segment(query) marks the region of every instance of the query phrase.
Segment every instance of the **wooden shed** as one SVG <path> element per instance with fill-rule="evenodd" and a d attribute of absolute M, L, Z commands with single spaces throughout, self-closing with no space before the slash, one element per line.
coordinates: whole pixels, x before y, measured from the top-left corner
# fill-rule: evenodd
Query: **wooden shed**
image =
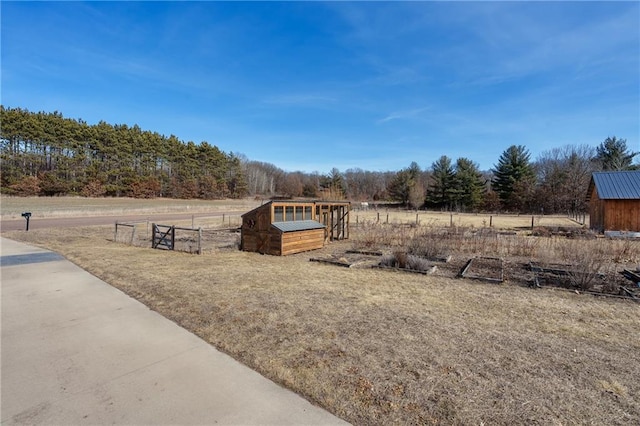
<path fill-rule="evenodd" d="M 640 171 L 608 171 L 593 173 L 588 190 L 587 199 L 589 203 L 590 223 L 590 228 L 598 232 L 615 231 L 623 231 L 640 232 Z"/>
<path fill-rule="evenodd" d="M 347 239 L 349 235 L 349 220 L 350 202 L 342 202 L 273 200 L 242 215 L 241 238 L 241 250 L 274 255 L 285 255 L 322 248 L 327 240 Z"/>

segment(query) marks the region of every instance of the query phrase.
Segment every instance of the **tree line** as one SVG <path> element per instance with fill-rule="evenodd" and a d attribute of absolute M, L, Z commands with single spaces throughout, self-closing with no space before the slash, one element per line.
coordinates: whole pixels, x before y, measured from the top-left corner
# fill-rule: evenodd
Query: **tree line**
<path fill-rule="evenodd" d="M 83 121 L 65 118 L 59 113 L 30 112 L 25 109 L 0 107 L 0 162 L 1 168 L 0 183 L 4 194 L 29 195 L 127 196 L 142 198 L 162 197 L 207 199 L 244 196 L 247 191 L 242 163 L 237 156 L 225 153 L 206 142 L 198 143 L 180 141 L 174 134 L 168 137 L 154 132 L 141 130 L 138 126 L 114 125 L 102 121 L 95 125 L 90 125 Z"/>
<path fill-rule="evenodd" d="M 592 173 L 596 171 L 640 169 L 639 165 L 632 160 L 640 154 L 629 149 L 626 140 L 611 136 L 595 147 L 587 145 L 568 145 L 542 152 L 534 162 L 526 147 L 522 145 L 512 145 L 503 152 L 492 169 L 487 171 L 480 170 L 478 164 L 470 159 L 462 157 L 455 160 L 443 155 L 424 170 L 414 161 L 407 168 L 394 172 L 373 172 L 355 168 L 341 172 L 335 168 L 327 175 L 299 172 L 287 173 L 268 163 L 255 162 L 243 159 L 250 194 L 277 194 L 281 196 L 343 198 L 358 201 L 393 201 L 414 209 L 424 208 L 440 210 L 469 212 L 484 211 L 500 211 L 546 213 L 584 212 L 587 208 L 586 194 Z"/>
<path fill-rule="evenodd" d="M 633 160 L 639 153 L 629 150 L 625 139 L 608 137 L 595 147 L 587 145 L 568 145 L 544 152 L 534 161 L 525 146 L 513 145 L 505 150 L 491 170 L 481 171 L 477 163 L 468 158 L 451 159 L 444 154 L 424 170 L 415 161 L 400 171 L 370 171 L 354 168 L 342 172 L 335 168 L 327 174 L 284 171 L 273 164 L 251 160 L 241 154 L 225 153 L 206 142 L 197 144 L 143 130 L 137 126 L 115 125 L 102 122 L 92 126 L 83 121 L 65 118 L 59 113 L 32 112 L 0 106 L 0 182 L 3 193 L 19 195 L 66 195 L 192 198 L 212 199 L 230 197 L 256 196 L 305 197 L 362 201 L 393 201 L 410 208 L 425 208 L 452 211 L 497 211 L 562 213 L 585 211 L 585 197 L 591 173 L 600 170 L 628 170 L 640 167 Z"/>

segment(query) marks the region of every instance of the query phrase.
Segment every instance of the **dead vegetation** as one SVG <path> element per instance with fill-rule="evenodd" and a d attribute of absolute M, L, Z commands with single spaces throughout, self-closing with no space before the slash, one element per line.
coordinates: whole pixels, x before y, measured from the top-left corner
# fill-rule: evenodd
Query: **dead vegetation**
<path fill-rule="evenodd" d="M 540 283 L 540 275 L 533 274 L 530 265 L 532 261 L 541 266 L 556 265 L 554 269 L 562 271 L 544 280 L 544 284 L 582 291 L 595 291 L 603 294 L 626 295 L 624 288 L 628 282 L 618 273 L 626 268 L 635 269 L 640 263 L 640 241 L 600 238 L 580 227 L 565 228 L 560 232 L 556 229 L 537 228 L 535 232 L 500 230 L 489 228 L 424 226 L 369 223 L 359 227 L 359 232 L 354 233 L 353 243 L 356 248 L 388 253 L 384 261 L 400 268 L 408 256 L 418 256 L 422 259 L 434 261 L 453 255 L 454 261 L 439 268 L 439 276 L 453 277 L 461 273 L 462 268 L 470 264 L 473 258 L 489 259 L 494 258 L 499 260 L 500 266 L 486 266 L 480 275 L 472 273 L 472 277 L 498 281 L 503 281 L 503 269 L 510 282 L 527 286 Z M 477 269 L 481 261 L 476 261 Z M 557 266 L 560 261 L 564 266 Z"/>
<path fill-rule="evenodd" d="M 631 301 L 527 288 L 533 274 L 523 266 L 533 259 L 545 262 L 567 258 L 574 249 L 589 250 L 613 264 L 640 262 L 639 244 L 604 239 L 568 240 L 564 237 L 536 238 L 470 228 L 422 229 L 416 226 L 400 225 L 374 228 L 355 227 L 352 240 L 331 244 L 322 250 L 285 257 L 264 256 L 227 247 L 211 248 L 200 256 L 113 243 L 113 227 L 17 232 L 6 236 L 53 249 L 246 364 L 354 424 L 639 424 L 640 416 L 638 404 L 640 367 L 640 305 Z M 397 252 L 435 256 L 454 254 L 452 262 L 438 264 L 438 271 L 432 275 L 391 273 L 366 267 L 366 254 L 378 251 Z M 486 284 L 453 278 L 472 255 L 504 258 L 507 284 Z M 364 267 L 340 268 L 308 260 L 323 256 L 358 264 Z M 361 253 L 347 253 L 356 246 Z M 368 256 L 378 262 L 381 256 Z"/>
<path fill-rule="evenodd" d="M 3 207 L 0 213 L 1 219 L 19 219 L 22 212 L 27 211 L 32 212 L 35 219 L 40 218 L 71 217 L 131 215 L 141 215 L 153 213 L 207 213 L 225 211 L 247 211 L 261 204 L 261 200 L 246 199 L 230 200 L 185 200 L 161 198 L 151 199 L 128 198 L 124 197 L 112 198 L 105 197 L 101 198 L 75 197 L 70 196 L 60 197 L 19 197 L 0 195 L 0 203 Z"/>

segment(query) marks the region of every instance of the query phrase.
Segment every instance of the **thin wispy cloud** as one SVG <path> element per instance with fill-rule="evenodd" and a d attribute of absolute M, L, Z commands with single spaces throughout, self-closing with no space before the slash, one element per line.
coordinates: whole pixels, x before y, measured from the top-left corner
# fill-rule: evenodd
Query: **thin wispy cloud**
<path fill-rule="evenodd" d="M 595 145 L 611 134 L 627 139 L 630 146 L 640 146 L 640 79 L 640 4 L 634 2 L 204 2 L 4 2 L 1 8 L 3 105 L 38 110 L 57 110 L 69 117 L 134 124 L 185 140 L 208 141 L 224 149 L 288 169 L 328 171 L 333 167 L 396 171 L 414 161 L 426 168 L 441 155 L 468 157 L 489 169 L 504 149 L 513 143 L 524 144 L 534 153 L 551 148 L 550 144 L 587 143 Z"/>
<path fill-rule="evenodd" d="M 411 119 L 419 116 L 423 113 L 430 110 L 430 107 L 424 107 L 420 108 L 393 112 L 381 119 L 376 122 L 379 124 L 381 124 L 395 120 L 400 120 Z"/>

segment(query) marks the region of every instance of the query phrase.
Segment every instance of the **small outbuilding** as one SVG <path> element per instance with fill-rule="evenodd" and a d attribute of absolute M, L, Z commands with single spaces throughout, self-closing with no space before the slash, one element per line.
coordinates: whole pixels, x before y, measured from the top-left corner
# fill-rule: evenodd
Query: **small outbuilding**
<path fill-rule="evenodd" d="M 621 231 L 640 232 L 640 170 L 638 171 L 610 171 L 593 173 L 588 189 L 587 200 L 589 202 L 590 228 L 598 232 L 615 231 Z"/>
<path fill-rule="evenodd" d="M 273 200 L 242 215 L 241 238 L 241 249 L 245 251 L 258 252 L 263 254 L 280 255 L 287 255 L 322 248 L 326 241 L 346 239 L 349 237 L 349 220 L 350 202 Z"/>

